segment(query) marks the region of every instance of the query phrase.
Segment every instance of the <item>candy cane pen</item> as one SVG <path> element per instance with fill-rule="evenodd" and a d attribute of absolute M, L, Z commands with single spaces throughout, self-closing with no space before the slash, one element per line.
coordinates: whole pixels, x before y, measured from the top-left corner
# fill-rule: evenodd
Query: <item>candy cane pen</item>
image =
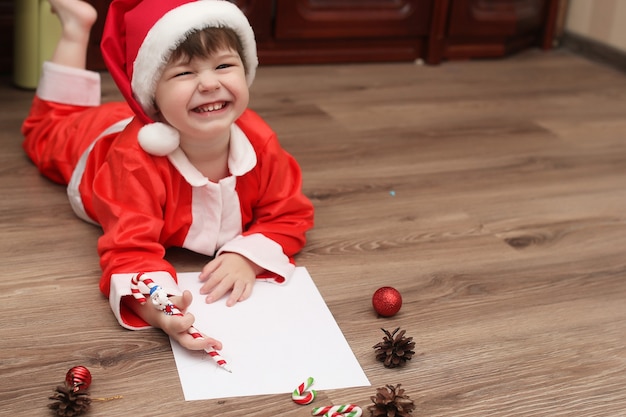
<path fill-rule="evenodd" d="M 146 304 L 146 299 L 139 287 L 139 282 L 144 283 L 149 290 L 150 298 L 154 307 L 162 311 L 167 315 L 172 315 L 183 316 L 183 313 L 170 301 L 166 291 L 159 286 L 150 278 L 145 276 L 144 273 L 137 273 L 131 280 L 131 292 L 135 299 L 142 304 Z M 205 352 L 213 359 L 218 366 L 231 373 L 232 372 L 227 363 L 219 354 L 215 349 L 209 348 L 204 348 Z M 196 339 L 203 337 L 199 331 L 192 326 L 188 330 L 189 334 Z"/>
<path fill-rule="evenodd" d="M 228 365 L 225 359 L 223 359 L 215 349 L 209 348 L 204 348 L 205 352 L 215 361 L 218 366 L 231 373 L 233 372 Z M 203 339 L 203 337 L 199 331 L 192 326 L 188 331 L 194 338 L 198 339 Z"/>

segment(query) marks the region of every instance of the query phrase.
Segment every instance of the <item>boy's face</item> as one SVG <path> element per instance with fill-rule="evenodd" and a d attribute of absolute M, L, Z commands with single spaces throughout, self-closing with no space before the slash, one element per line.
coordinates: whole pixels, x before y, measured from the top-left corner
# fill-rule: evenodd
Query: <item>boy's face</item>
<path fill-rule="evenodd" d="M 180 132 L 181 146 L 201 144 L 214 138 L 221 138 L 229 134 L 231 126 L 247 108 L 249 101 L 249 94 L 243 62 L 237 52 L 229 48 L 221 48 L 207 58 L 197 57 L 190 60 L 184 59 L 168 63 L 165 68 L 156 88 L 155 99 L 162 121 L 171 125 Z"/>

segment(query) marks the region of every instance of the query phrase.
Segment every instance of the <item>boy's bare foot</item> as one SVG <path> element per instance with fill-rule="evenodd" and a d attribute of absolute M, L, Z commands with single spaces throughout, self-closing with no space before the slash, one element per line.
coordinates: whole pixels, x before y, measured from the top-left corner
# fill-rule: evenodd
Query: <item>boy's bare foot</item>
<path fill-rule="evenodd" d="M 87 2 L 80 0 L 49 0 L 52 12 L 56 14 L 60 21 L 62 29 L 60 38 L 50 60 L 51 62 L 69 67 L 85 69 L 86 65 L 86 54 L 88 46 L 91 29 L 97 18 L 97 12 L 95 8 Z"/>
<path fill-rule="evenodd" d="M 49 0 L 52 12 L 56 14 L 60 20 L 63 29 L 62 36 L 68 40 L 76 42 L 83 42 L 89 37 L 90 31 L 97 18 L 97 10 L 90 4 L 81 0 Z"/>

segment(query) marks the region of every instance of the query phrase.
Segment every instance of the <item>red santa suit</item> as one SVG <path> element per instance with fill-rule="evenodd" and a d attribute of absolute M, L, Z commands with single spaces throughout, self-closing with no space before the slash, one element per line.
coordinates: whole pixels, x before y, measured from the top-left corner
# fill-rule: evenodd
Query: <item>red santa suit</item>
<path fill-rule="evenodd" d="M 98 241 L 98 251 L 103 272 L 99 288 L 109 299 L 112 310 L 122 326 L 132 329 L 146 327 L 146 323 L 125 306 L 125 299 L 131 295 L 130 280 L 137 273 L 144 272 L 170 294 L 179 295 L 174 267 L 163 258 L 168 247 L 182 247 L 205 255 L 216 256 L 223 252 L 239 253 L 267 271 L 261 277 L 280 284 L 290 277 L 294 269 L 291 257 L 305 245 L 305 232 L 313 226 L 313 206 L 301 191 L 301 171 L 294 158 L 281 148 L 274 132 L 252 110 L 247 110 L 231 128 L 230 151 L 228 162 L 229 176 L 216 183 L 210 181 L 193 166 L 179 147 L 165 156 L 150 155 L 138 143 L 139 132 L 146 124 L 137 118 L 126 103 L 111 103 L 98 107 L 100 93 L 99 74 L 46 63 L 31 112 L 23 125 L 24 149 L 43 174 L 58 182 L 67 183 L 70 202 L 78 217 L 101 225 L 103 234 Z"/>

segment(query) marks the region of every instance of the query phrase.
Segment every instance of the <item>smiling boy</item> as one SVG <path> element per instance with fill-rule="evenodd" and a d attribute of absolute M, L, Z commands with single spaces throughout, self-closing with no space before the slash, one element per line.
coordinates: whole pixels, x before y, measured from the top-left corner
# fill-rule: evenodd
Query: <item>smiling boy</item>
<path fill-rule="evenodd" d="M 164 257 L 167 247 L 182 247 L 214 258 L 202 268 L 200 276 L 205 302 L 214 302 L 226 294 L 229 307 L 250 297 L 255 282 L 260 279 L 284 283 L 294 271 L 293 256 L 305 246 L 305 234 L 313 225 L 313 206 L 301 191 L 301 171 L 295 159 L 281 148 L 275 134 L 259 116 L 249 109 L 249 88 L 256 74 L 257 62 L 254 34 L 244 14 L 232 3 L 221 0 L 113 0 L 110 4 L 102 40 L 102 52 L 108 69 L 127 102 L 100 104 L 100 74 L 85 70 L 88 36 L 97 14 L 91 5 L 79 0 L 49 0 L 63 27 L 61 39 L 50 62 L 46 62 L 30 113 L 23 125 L 24 149 L 42 173 L 54 181 L 67 184 L 70 202 L 78 217 L 101 226 L 103 233 L 97 243 L 102 271 L 99 288 L 109 299 L 111 307 L 121 325 L 130 329 L 157 326 L 188 349 L 221 348 L 221 344 L 213 338 L 193 339 L 187 331 L 195 321 L 192 315 L 173 316 L 136 302 L 131 295 L 131 280 L 139 274 L 161 286 L 183 312 L 191 302 L 191 293 L 178 290 L 176 271 Z"/>

